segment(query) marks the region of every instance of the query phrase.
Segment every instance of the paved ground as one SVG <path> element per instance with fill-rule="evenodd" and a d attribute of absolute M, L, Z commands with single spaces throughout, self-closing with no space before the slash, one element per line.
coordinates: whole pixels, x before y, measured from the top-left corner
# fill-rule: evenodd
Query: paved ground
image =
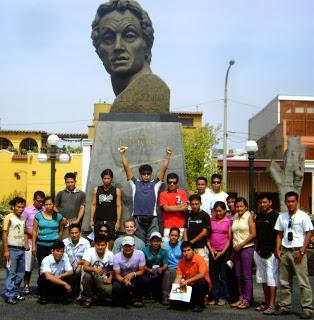
<path fill-rule="evenodd" d="M 57 304 L 39 305 L 36 301 L 38 296 L 34 293 L 26 297 L 26 300 L 15 305 L 8 305 L 0 298 L 0 319 L 9 320 L 15 320 L 18 318 L 22 320 L 35 320 L 39 319 L 48 320 L 65 320 L 69 319 L 78 320 L 98 320 L 104 317 L 114 320 L 122 319 L 133 320 L 137 319 L 146 320 L 165 319 L 170 320 L 174 319 L 187 320 L 191 320 L 191 316 L 195 319 L 206 319 L 228 318 L 228 320 L 239 319 L 274 319 L 279 317 L 269 316 L 264 316 L 254 310 L 257 303 L 262 301 L 262 292 L 259 285 L 254 285 L 254 295 L 255 301 L 252 307 L 247 310 L 236 310 L 232 309 L 228 306 L 222 307 L 214 306 L 208 307 L 201 313 L 196 314 L 189 310 L 169 310 L 168 307 L 153 303 L 149 303 L 142 309 L 128 309 L 97 306 L 90 309 L 84 309 L 75 303 L 66 306 Z M 298 314 L 301 310 L 297 302 L 297 298 L 299 294 L 299 290 L 296 284 L 294 290 L 296 294 L 294 301 L 294 307 L 295 313 L 284 318 L 287 319 L 298 319 Z M 0 287 L 4 287 L 5 270 L 1 267 L 0 272 Z M 35 276 L 32 279 L 32 288 L 35 292 Z M 313 288 L 314 288 L 314 277 L 309 277 Z"/>

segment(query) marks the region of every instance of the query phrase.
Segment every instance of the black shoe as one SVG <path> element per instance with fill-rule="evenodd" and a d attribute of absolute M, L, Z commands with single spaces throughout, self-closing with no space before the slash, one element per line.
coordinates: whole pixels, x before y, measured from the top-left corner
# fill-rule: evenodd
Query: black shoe
<path fill-rule="evenodd" d="M 199 305 L 195 305 L 193 308 L 193 312 L 202 312 L 204 308 L 204 307 Z"/>
<path fill-rule="evenodd" d="M 48 301 L 45 299 L 41 297 L 39 297 L 37 301 L 37 303 L 42 304 L 42 305 L 47 304 Z"/>
<path fill-rule="evenodd" d="M 72 303 L 72 299 L 68 297 L 64 297 L 61 301 L 63 305 L 67 305 Z"/>
<path fill-rule="evenodd" d="M 8 304 L 14 305 L 17 304 L 17 301 L 13 298 L 9 298 L 4 301 Z"/>
<path fill-rule="evenodd" d="M 19 295 L 17 295 L 13 298 L 18 301 L 24 301 L 25 299 L 25 297 L 21 295 L 17 294 Z"/>
<path fill-rule="evenodd" d="M 137 299 L 139 300 L 134 301 L 133 306 L 139 308 L 145 307 L 144 306 L 144 304 L 142 300 L 141 299 Z"/>

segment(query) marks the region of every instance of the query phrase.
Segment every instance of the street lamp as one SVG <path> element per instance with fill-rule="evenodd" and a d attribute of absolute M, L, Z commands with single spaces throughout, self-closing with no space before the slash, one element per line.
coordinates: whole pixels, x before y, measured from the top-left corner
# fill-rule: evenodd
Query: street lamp
<path fill-rule="evenodd" d="M 224 129 L 223 138 L 223 180 L 226 187 L 227 189 L 227 107 L 228 101 L 227 94 L 227 90 L 229 71 L 231 67 L 231 66 L 235 64 L 235 60 L 230 60 L 229 63 L 225 78 L 224 97 L 224 126 L 223 131 Z"/>
<path fill-rule="evenodd" d="M 254 164 L 255 154 L 258 150 L 258 146 L 255 140 L 248 140 L 246 144 L 246 150 L 248 154 L 249 166 L 249 209 L 252 210 L 254 209 L 255 196 L 254 179 Z"/>
<path fill-rule="evenodd" d="M 56 172 L 55 166 L 55 162 L 57 158 L 57 152 L 58 150 L 57 145 L 60 140 L 58 136 L 54 134 L 50 135 L 49 134 L 47 141 L 50 146 L 50 159 L 51 163 L 50 180 L 50 193 L 51 197 L 55 198 L 55 170 Z M 47 154 L 41 152 L 38 156 L 38 161 L 42 163 L 47 162 L 48 158 Z M 68 154 L 64 153 L 62 153 L 59 157 L 59 161 L 63 163 L 68 162 L 70 158 Z"/>

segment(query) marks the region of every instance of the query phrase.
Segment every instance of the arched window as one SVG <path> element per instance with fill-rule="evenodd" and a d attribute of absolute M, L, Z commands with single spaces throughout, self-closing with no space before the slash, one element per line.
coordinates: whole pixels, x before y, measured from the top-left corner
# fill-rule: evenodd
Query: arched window
<path fill-rule="evenodd" d="M 20 144 L 20 152 L 22 153 L 26 151 L 32 151 L 36 152 L 38 151 L 38 147 L 37 143 L 34 139 L 30 138 L 26 138 L 22 140 Z"/>
<path fill-rule="evenodd" d="M 13 147 L 13 145 L 9 139 L 0 137 L 0 149 L 10 149 L 8 148 Z"/>

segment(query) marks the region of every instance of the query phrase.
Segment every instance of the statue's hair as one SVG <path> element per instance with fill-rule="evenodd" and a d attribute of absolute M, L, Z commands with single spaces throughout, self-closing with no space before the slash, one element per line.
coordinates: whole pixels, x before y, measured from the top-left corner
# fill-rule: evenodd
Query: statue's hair
<path fill-rule="evenodd" d="M 154 39 L 154 30 L 150 19 L 148 14 L 140 5 L 140 4 L 133 0 L 111 0 L 107 2 L 100 5 L 98 9 L 94 21 L 93 19 L 91 37 L 93 41 L 93 44 L 96 49 L 97 54 L 100 43 L 99 26 L 100 21 L 105 15 L 110 13 L 116 10 L 122 12 L 128 10 L 134 14 L 139 20 L 143 33 L 143 37 L 145 41 L 147 47 L 147 51 L 145 57 L 146 61 L 150 64 L 152 54 L 151 53 L 151 49 L 153 45 Z"/>

